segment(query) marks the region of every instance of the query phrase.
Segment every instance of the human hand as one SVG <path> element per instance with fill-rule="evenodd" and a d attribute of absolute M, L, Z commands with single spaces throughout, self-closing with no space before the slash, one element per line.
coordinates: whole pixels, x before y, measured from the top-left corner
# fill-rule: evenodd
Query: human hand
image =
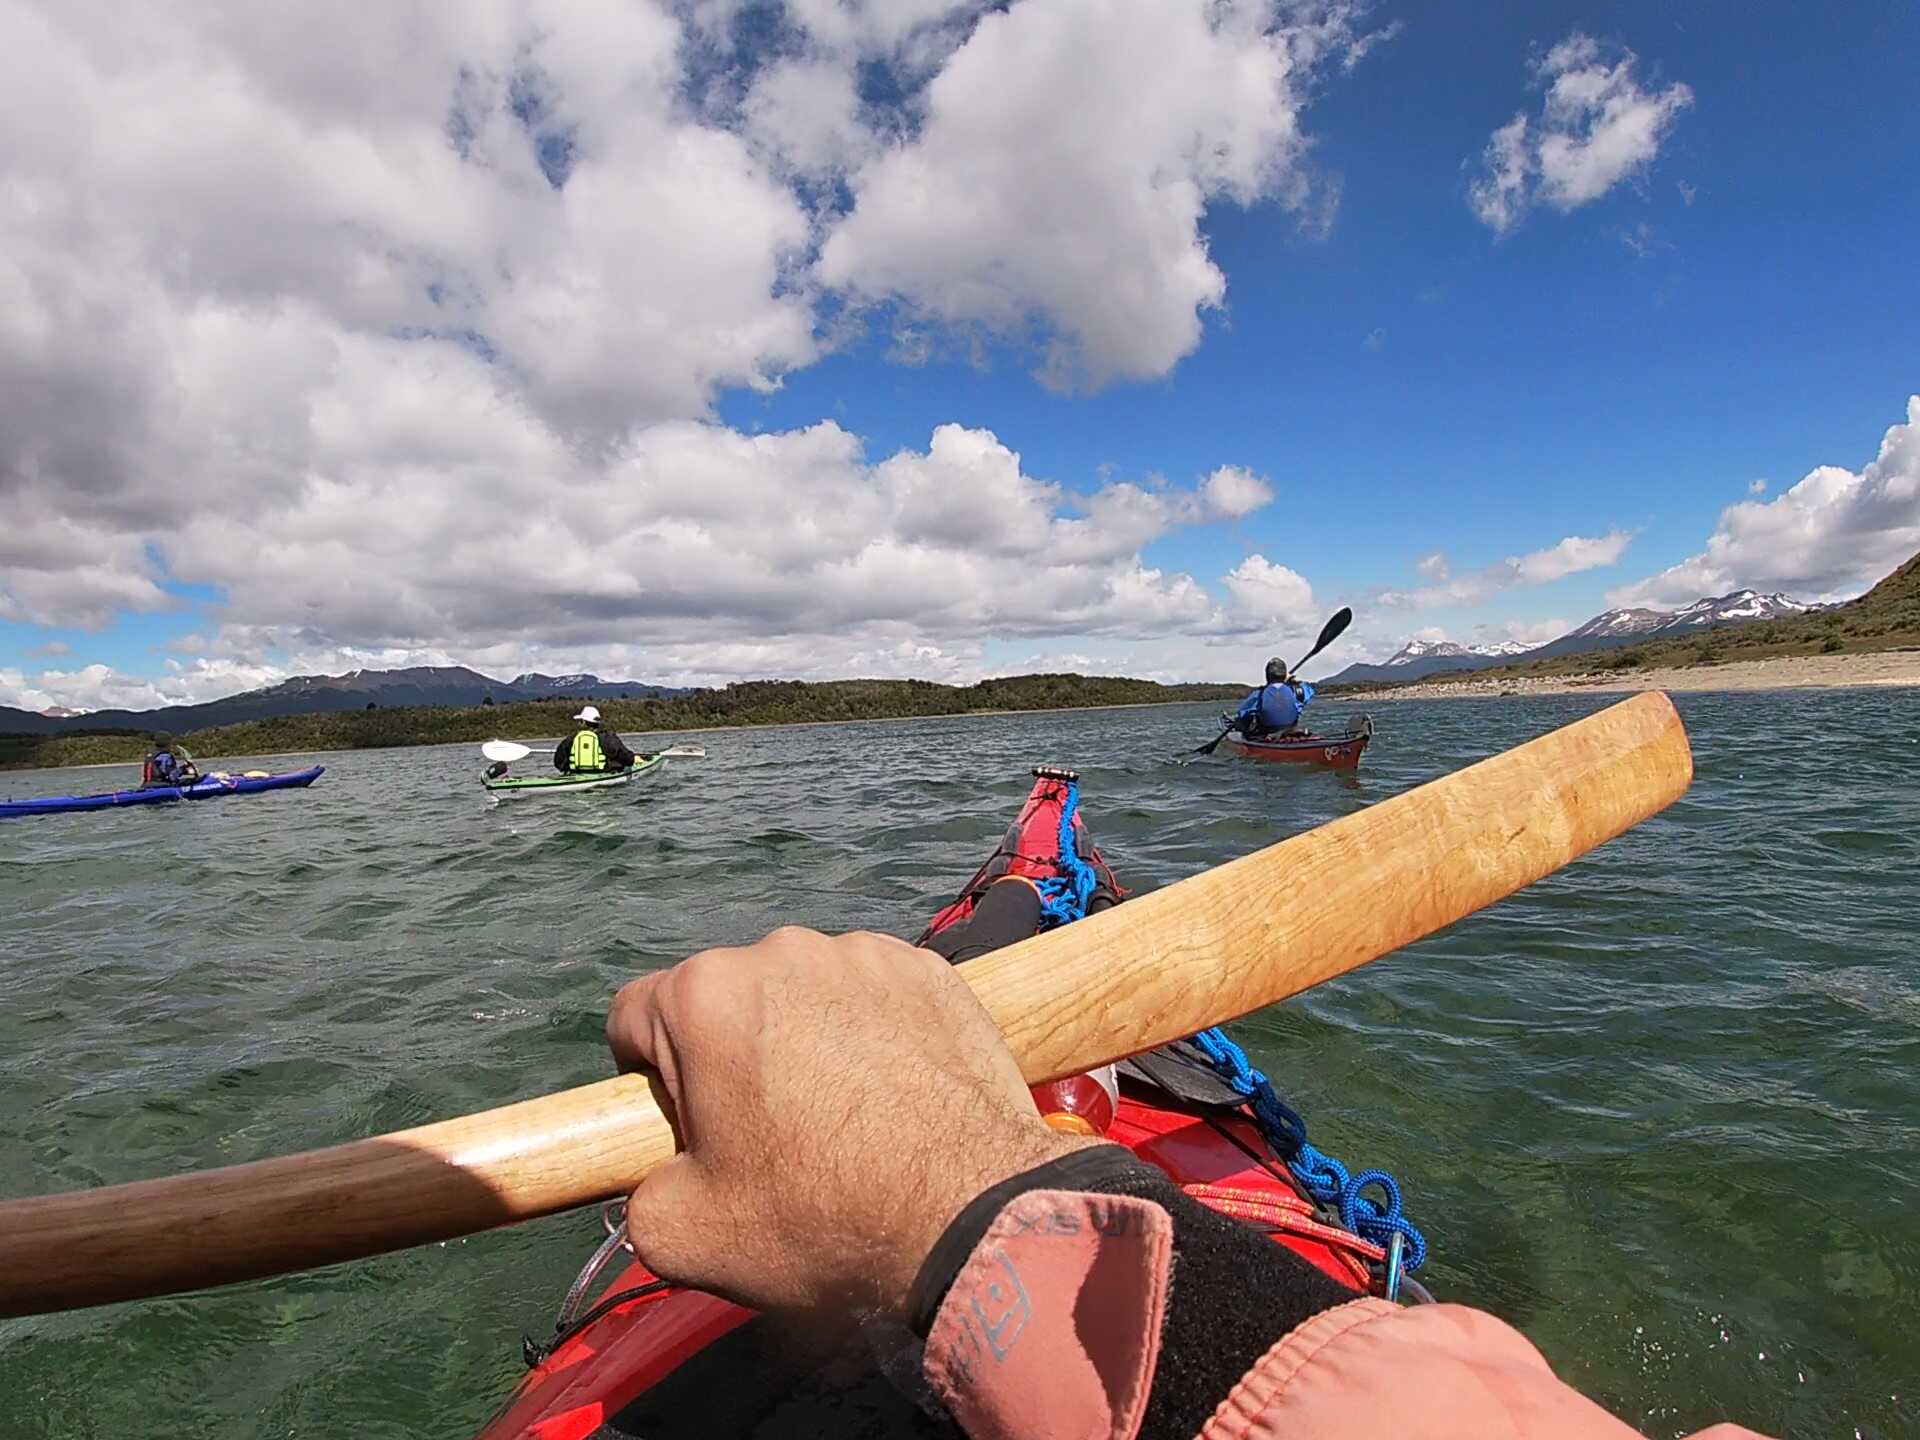
<path fill-rule="evenodd" d="M 621 1069 L 652 1068 L 662 1080 L 684 1151 L 642 1183 L 629 1200 L 627 1224 L 635 1252 L 656 1275 L 760 1308 L 902 1308 L 921 1262 L 957 1212 L 988 1186 L 1089 1142 L 1047 1128 L 1002 1037 L 963 980 L 937 956 L 889 937 L 860 933 L 833 938 L 790 926 L 749 947 L 703 951 L 676 967 L 632 981 L 616 996 L 607 1024 L 609 1045 Z"/>

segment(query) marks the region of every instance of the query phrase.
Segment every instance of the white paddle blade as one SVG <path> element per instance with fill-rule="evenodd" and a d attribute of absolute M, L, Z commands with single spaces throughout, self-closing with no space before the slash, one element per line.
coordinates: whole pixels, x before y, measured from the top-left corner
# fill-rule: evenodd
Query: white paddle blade
<path fill-rule="evenodd" d="M 661 758 L 706 758 L 706 753 L 705 747 L 698 745 L 677 745 L 660 752 Z"/>
<path fill-rule="evenodd" d="M 533 752 L 526 746 L 515 742 L 491 740 L 484 743 L 481 748 L 483 756 L 493 762 L 512 762 L 527 758 Z"/>

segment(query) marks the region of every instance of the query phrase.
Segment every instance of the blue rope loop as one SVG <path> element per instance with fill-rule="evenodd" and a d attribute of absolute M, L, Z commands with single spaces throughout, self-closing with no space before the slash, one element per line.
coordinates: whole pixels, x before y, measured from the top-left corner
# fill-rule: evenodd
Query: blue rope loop
<path fill-rule="evenodd" d="M 1098 874 L 1078 854 L 1073 825 L 1079 802 L 1078 782 L 1068 782 L 1066 802 L 1062 805 L 1059 827 L 1057 863 L 1063 874 L 1038 881 L 1044 928 L 1056 927 L 1085 917 L 1088 905 L 1098 884 Z"/>
<path fill-rule="evenodd" d="M 1312 1200 L 1337 1208 L 1343 1226 L 1363 1239 L 1390 1249 L 1397 1233 L 1404 1248 L 1404 1272 L 1417 1271 L 1425 1262 L 1428 1246 L 1420 1230 L 1403 1216 L 1401 1187 L 1390 1173 L 1372 1168 L 1352 1175 L 1340 1161 L 1308 1143 L 1305 1122 L 1299 1114 L 1279 1098 L 1265 1074 L 1251 1065 L 1243 1049 L 1216 1027 L 1191 1037 L 1224 1081 L 1245 1098 L 1265 1138 Z"/>
<path fill-rule="evenodd" d="M 1191 1037 L 1226 1082 L 1245 1098 L 1263 1134 L 1311 1199 L 1336 1208 L 1347 1230 L 1404 1258 L 1404 1263 L 1390 1266 L 1389 1284 L 1397 1291 L 1399 1273 L 1417 1271 L 1426 1260 L 1427 1246 L 1421 1231 L 1402 1215 L 1402 1191 L 1392 1175 L 1374 1168 L 1351 1175 L 1340 1161 L 1309 1144 L 1305 1120 L 1279 1097 L 1263 1072 L 1252 1066 L 1243 1050 L 1217 1027 Z M 1079 801 L 1077 782 L 1067 782 L 1067 795 L 1060 814 L 1057 861 L 1060 874 L 1038 882 L 1044 929 L 1083 919 L 1098 883 L 1098 873 L 1079 855 L 1073 827 Z"/>

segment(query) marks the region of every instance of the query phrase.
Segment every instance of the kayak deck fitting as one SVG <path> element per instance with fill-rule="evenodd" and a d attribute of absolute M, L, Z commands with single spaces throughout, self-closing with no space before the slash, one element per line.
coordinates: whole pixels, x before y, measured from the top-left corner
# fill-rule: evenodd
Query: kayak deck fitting
<path fill-rule="evenodd" d="M 670 1285 L 631 1257 L 624 1230 L 624 1202 L 603 1208 L 604 1238 L 565 1296 L 551 1339 L 523 1344 L 529 1372 L 477 1440 L 676 1440 L 754 1434 L 951 1436 L 951 1427 L 928 1417 L 875 1359 L 871 1341 L 855 1334 L 823 1355 L 819 1336 L 707 1294 Z M 1216 1030 L 1122 1063 L 1113 1090 L 1098 1075 L 1075 1077 L 1035 1091 L 1041 1108 L 1062 1087 L 1098 1082 L 1114 1102 L 1103 1135 L 1159 1168 L 1197 1200 L 1260 1230 L 1356 1296 L 1375 1293 L 1418 1304 L 1432 1299 L 1407 1273 L 1425 1261 L 1426 1241 L 1401 1215 L 1398 1186 L 1380 1171 L 1353 1174 L 1306 1142 L 1305 1126 L 1231 1040 Z M 1036 769 L 1036 783 L 1000 845 L 953 902 L 936 913 L 919 942 L 968 919 L 991 883 L 1010 873 L 1029 876 L 1077 918 L 1100 891 L 1125 896 L 1086 832 L 1073 772 Z M 597 1300 L 591 1299 L 604 1274 L 628 1261 Z M 1384 1205 L 1360 1193 L 1370 1188 L 1385 1196 Z"/>
<path fill-rule="evenodd" d="M 633 766 L 625 771 L 483 777 L 482 784 L 487 793 L 502 796 L 555 793 L 608 788 L 624 785 L 664 767 L 667 757 L 663 754 L 637 757 Z"/>
<path fill-rule="evenodd" d="M 0 802 L 0 817 L 80 812 L 133 806 L 213 799 L 310 786 L 325 772 L 322 765 L 299 771 L 274 774 L 232 775 L 210 775 L 187 786 L 156 786 L 84 796 L 43 797 L 25 800 Z"/>

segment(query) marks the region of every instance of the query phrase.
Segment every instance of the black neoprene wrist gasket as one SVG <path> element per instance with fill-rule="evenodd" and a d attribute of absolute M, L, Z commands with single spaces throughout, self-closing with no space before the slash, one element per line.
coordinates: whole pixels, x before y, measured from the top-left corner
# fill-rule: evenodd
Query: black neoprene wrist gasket
<path fill-rule="evenodd" d="M 914 1332 L 925 1338 L 955 1278 L 1002 1209 L 1020 1194 L 1043 1189 L 1132 1196 L 1157 1202 L 1172 1217 L 1174 1262 L 1154 1379 L 1140 1433 L 1141 1440 L 1186 1439 L 1199 1432 L 1221 1400 L 1267 1350 L 1309 1317 L 1357 1297 L 1292 1251 L 1255 1229 L 1212 1210 L 1190 1197 L 1160 1171 L 1117 1144 L 1082 1149 L 1012 1177 L 986 1190 L 960 1212 L 928 1255 L 910 1292 L 908 1313 Z"/>
<path fill-rule="evenodd" d="M 909 1293 L 907 1314 L 912 1331 L 925 1340 L 955 1278 L 1002 1209 L 1019 1195 L 1040 1189 L 1088 1193 L 1132 1193 L 1111 1188 L 1128 1170 L 1146 1168 L 1126 1148 L 1112 1143 L 1078 1149 L 1005 1179 L 980 1194 L 957 1214 L 924 1260 Z"/>

